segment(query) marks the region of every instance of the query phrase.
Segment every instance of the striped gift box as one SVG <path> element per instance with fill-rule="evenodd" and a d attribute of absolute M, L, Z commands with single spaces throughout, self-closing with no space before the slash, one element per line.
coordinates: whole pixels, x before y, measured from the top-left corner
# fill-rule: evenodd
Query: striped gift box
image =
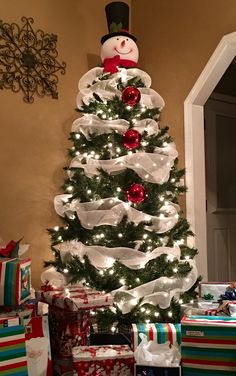
<path fill-rule="evenodd" d="M 171 344 L 181 344 L 181 324 L 163 323 L 157 323 L 153 324 L 132 324 L 132 342 L 133 350 L 135 350 L 141 341 L 139 334 L 144 333 L 149 341 L 154 341 L 160 344 L 167 342 Z"/>
<path fill-rule="evenodd" d="M 191 316 L 189 317 L 184 317 L 181 322 L 182 338 L 182 344 L 181 348 L 182 356 L 182 366 L 183 376 L 203 376 L 207 375 L 216 376 L 227 376 L 236 375 L 236 319 L 231 317 L 201 316 Z"/>
<path fill-rule="evenodd" d="M 25 335 L 24 326 L 19 325 L 19 318 L 4 318 L 0 318 L 0 376 L 28 376 L 27 363 L 25 341 Z"/>
<path fill-rule="evenodd" d="M 31 263 L 30 259 L 21 260 L 17 259 L 7 259 L 1 258 L 0 261 L 0 306 L 10 306 L 19 305 L 23 302 L 30 296 L 31 274 L 31 268 L 30 270 Z"/>

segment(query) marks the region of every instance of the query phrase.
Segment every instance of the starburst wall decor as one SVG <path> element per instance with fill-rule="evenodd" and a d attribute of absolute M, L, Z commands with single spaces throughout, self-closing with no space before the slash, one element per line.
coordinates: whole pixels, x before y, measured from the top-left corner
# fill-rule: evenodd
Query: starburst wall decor
<path fill-rule="evenodd" d="M 58 82 L 57 71 L 65 75 L 65 62 L 59 63 L 57 59 L 58 55 L 57 48 L 57 35 L 45 33 L 41 30 L 34 31 L 31 25 L 35 22 L 32 18 L 22 17 L 23 26 L 21 27 L 15 23 L 10 24 L 0 21 L 0 89 L 10 89 L 15 92 L 23 91 L 23 100 L 28 103 L 33 103 L 35 93 L 40 97 L 47 96 L 57 99 L 58 95 L 57 86 Z"/>

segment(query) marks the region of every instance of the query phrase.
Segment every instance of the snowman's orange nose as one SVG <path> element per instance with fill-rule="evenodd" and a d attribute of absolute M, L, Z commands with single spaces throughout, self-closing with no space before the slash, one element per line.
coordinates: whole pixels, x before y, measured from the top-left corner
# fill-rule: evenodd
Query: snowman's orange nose
<path fill-rule="evenodd" d="M 125 41 L 124 39 L 121 43 L 121 47 L 124 47 L 125 45 Z"/>

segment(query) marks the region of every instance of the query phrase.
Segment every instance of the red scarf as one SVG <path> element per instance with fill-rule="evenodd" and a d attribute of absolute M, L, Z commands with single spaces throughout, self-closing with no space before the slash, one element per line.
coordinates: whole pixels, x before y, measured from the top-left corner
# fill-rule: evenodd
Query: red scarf
<path fill-rule="evenodd" d="M 133 61 L 120 58 L 120 55 L 116 55 L 113 57 L 104 59 L 103 65 L 104 67 L 104 72 L 107 72 L 114 73 L 118 72 L 118 66 L 121 66 L 125 68 L 132 67 L 134 67 L 138 64 Z"/>

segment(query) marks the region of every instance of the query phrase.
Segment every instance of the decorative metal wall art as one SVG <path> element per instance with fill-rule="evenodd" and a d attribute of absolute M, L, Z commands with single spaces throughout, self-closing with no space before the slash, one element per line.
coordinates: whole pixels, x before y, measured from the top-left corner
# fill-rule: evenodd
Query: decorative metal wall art
<path fill-rule="evenodd" d="M 57 35 L 45 33 L 41 30 L 34 31 L 31 25 L 35 21 L 31 18 L 22 17 L 23 26 L 21 27 L 15 23 L 10 24 L 0 21 L 0 89 L 10 89 L 14 92 L 22 91 L 24 101 L 30 103 L 34 101 L 33 95 L 36 94 L 40 97 L 46 96 L 50 96 L 55 99 L 58 99 L 57 85 L 58 81 L 57 72 L 65 75 L 65 62 L 60 63 L 57 61 L 58 53 L 56 47 Z"/>

